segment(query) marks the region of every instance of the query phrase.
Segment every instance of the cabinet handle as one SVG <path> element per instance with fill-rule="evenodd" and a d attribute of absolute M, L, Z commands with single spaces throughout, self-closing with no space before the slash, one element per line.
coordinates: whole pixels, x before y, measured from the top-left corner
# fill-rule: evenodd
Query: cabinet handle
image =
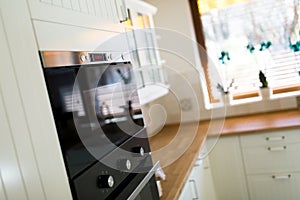
<path fill-rule="evenodd" d="M 194 166 L 197 167 L 202 165 L 203 164 L 203 160 L 201 159 L 197 159 Z"/>
<path fill-rule="evenodd" d="M 280 180 L 289 179 L 291 178 L 291 174 L 287 174 L 289 175 L 272 175 L 272 178 L 276 180 Z"/>
<path fill-rule="evenodd" d="M 127 12 L 126 5 L 124 0 L 119 0 L 115 0 L 115 3 L 117 7 L 117 12 L 119 16 L 120 23 L 122 23 L 128 20 L 129 18 Z M 119 3 L 120 1 L 121 1 L 120 6 Z"/>
<path fill-rule="evenodd" d="M 280 141 L 285 139 L 285 136 L 276 136 L 274 137 L 266 137 L 266 140 L 269 141 Z"/>
<path fill-rule="evenodd" d="M 270 151 L 283 151 L 287 149 L 287 147 L 285 146 L 281 146 L 283 147 L 268 147 L 267 149 Z"/>
<path fill-rule="evenodd" d="M 196 185 L 196 181 L 193 179 L 189 180 L 190 183 L 193 183 L 193 187 L 195 192 L 195 196 L 197 197 L 193 198 L 193 200 L 199 200 L 199 198 Z"/>

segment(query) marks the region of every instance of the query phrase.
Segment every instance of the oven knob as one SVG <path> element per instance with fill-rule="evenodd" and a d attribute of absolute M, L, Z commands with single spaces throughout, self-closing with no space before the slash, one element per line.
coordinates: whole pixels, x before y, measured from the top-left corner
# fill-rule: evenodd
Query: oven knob
<path fill-rule="evenodd" d="M 133 153 L 137 154 L 142 157 L 144 156 L 145 152 L 143 148 L 144 147 L 133 147 L 132 150 Z"/>
<path fill-rule="evenodd" d="M 131 168 L 131 161 L 127 159 L 120 159 L 118 163 L 121 170 L 130 170 Z"/>
<path fill-rule="evenodd" d="M 83 55 L 81 56 L 80 57 L 81 61 L 83 62 L 87 61 L 87 56 Z"/>
<path fill-rule="evenodd" d="M 113 60 L 113 58 L 112 54 L 109 54 L 108 57 L 109 60 Z"/>
<path fill-rule="evenodd" d="M 112 188 L 114 185 L 114 178 L 112 176 L 108 175 L 100 175 L 102 176 L 98 176 L 98 179 L 97 184 L 99 188 Z"/>

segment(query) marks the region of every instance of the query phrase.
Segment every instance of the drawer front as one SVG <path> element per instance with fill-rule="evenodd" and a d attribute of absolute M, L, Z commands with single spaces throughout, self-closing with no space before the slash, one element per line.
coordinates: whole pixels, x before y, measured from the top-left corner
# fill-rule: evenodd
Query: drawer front
<path fill-rule="evenodd" d="M 248 176 L 248 183 L 250 194 L 250 196 L 251 200 L 299 200 L 300 196 L 300 174 L 298 173 L 286 173 L 284 174 L 276 174 L 260 175 L 256 175 Z"/>
<path fill-rule="evenodd" d="M 291 143 L 300 142 L 300 130 L 298 129 L 293 129 L 295 130 L 290 130 L 278 131 L 254 134 L 243 135 L 240 137 L 242 149 L 244 147 L 254 146 L 267 145 L 286 143 Z"/>
<path fill-rule="evenodd" d="M 299 157 L 300 153 L 300 146 L 299 142 L 294 144 L 283 144 L 269 145 L 254 147 L 243 148 L 242 151 L 243 151 L 246 171 L 247 174 L 260 173 L 277 172 L 296 171 L 300 171 L 300 161 Z"/>

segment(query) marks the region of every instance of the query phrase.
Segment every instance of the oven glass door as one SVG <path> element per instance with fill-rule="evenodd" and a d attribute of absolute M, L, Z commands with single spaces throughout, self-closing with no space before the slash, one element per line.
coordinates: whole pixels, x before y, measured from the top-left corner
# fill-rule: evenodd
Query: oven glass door
<path fill-rule="evenodd" d="M 155 173 L 159 167 L 159 162 L 157 162 L 148 173 L 140 173 L 136 174 L 135 178 L 131 180 L 132 181 L 126 185 L 128 186 L 124 188 L 117 197 L 115 197 L 112 199 L 121 200 L 125 199 L 130 200 L 159 200 L 159 196 L 157 187 L 156 182 Z"/>
<path fill-rule="evenodd" d="M 158 200 L 159 198 L 157 190 L 156 182 L 154 174 L 151 179 L 149 181 L 140 192 L 134 199 L 135 200 Z"/>
<path fill-rule="evenodd" d="M 72 179 L 97 162 L 97 160 L 106 155 L 133 135 L 143 129 L 144 125 L 131 63 L 121 63 L 107 66 L 103 64 L 93 65 L 44 68 L 44 72 L 53 113 L 60 142 L 69 176 Z M 90 154 L 92 149 L 93 155 Z"/>

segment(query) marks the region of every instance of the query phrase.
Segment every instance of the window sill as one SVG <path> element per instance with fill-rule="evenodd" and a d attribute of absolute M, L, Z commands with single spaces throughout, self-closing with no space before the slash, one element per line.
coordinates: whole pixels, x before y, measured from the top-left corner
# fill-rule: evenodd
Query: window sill
<path fill-rule="evenodd" d="M 283 98 L 300 96 L 300 87 L 299 83 L 294 85 L 286 86 L 287 87 L 282 87 L 268 88 L 268 92 L 260 90 L 242 93 L 238 93 L 230 95 L 231 94 L 227 94 L 222 98 L 218 99 L 214 99 L 216 100 L 211 102 L 207 109 L 209 110 L 215 108 L 217 108 L 225 106 L 232 106 L 244 104 L 249 104 L 261 101 L 266 101 L 279 99 Z"/>

